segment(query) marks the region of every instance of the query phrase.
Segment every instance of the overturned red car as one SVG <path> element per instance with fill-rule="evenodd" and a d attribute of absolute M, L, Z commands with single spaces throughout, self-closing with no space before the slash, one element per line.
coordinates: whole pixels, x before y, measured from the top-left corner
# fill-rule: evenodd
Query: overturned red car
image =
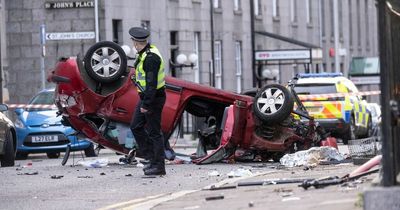
<path fill-rule="evenodd" d="M 293 90 L 294 83 L 289 84 L 288 88 L 277 84 L 267 85 L 260 89 L 239 94 L 166 76 L 166 89 L 167 97 L 162 116 L 162 130 L 167 142 L 178 125 L 184 111 L 198 117 L 204 118 L 204 129 L 199 130 L 199 142 L 196 156 L 193 162 L 200 163 L 209 163 L 228 158 L 234 158 L 238 160 L 253 160 L 258 157 L 264 160 L 272 159 L 276 161 L 284 154 L 320 145 L 327 135 L 319 128 L 309 116 Z M 103 146 L 127 155 L 132 148 L 136 149 L 134 142 L 132 147 L 129 126 L 138 98 L 138 94 L 130 78 L 134 72 L 127 64 L 127 56 L 121 47 L 113 42 L 103 41 L 95 44 L 89 49 L 82 60 L 80 56 L 60 59 L 55 68 L 49 76 L 49 80 L 56 83 L 55 101 L 64 122 L 80 132 L 80 134 Z M 303 117 L 306 121 L 297 120 L 293 118 L 293 112 Z M 165 150 L 172 151 L 168 143 Z M 297 105 L 297 110 L 293 110 L 295 101 Z"/>

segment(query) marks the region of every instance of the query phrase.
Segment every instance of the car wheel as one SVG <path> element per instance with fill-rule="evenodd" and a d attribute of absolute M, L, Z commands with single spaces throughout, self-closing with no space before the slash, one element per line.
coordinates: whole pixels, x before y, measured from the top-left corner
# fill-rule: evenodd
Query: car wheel
<path fill-rule="evenodd" d="M 293 109 L 294 103 L 293 98 L 288 90 L 284 86 L 276 84 L 271 84 L 263 87 L 257 94 L 254 99 L 253 108 L 254 113 L 259 119 L 265 123 L 270 124 L 280 122 L 284 120 L 289 116 Z"/>
<path fill-rule="evenodd" d="M 97 154 L 94 148 L 93 142 L 91 145 L 90 143 L 90 146 L 84 150 L 85 156 L 88 157 L 97 157 Z"/>
<path fill-rule="evenodd" d="M 127 58 L 122 48 L 117 44 L 113 42 L 106 41 L 102 41 L 97 43 L 90 47 L 85 55 L 84 60 L 85 69 L 89 76 L 93 79 L 98 82 L 105 83 L 109 83 L 113 82 L 117 80 L 126 72 L 127 66 Z"/>
<path fill-rule="evenodd" d="M 350 118 L 349 128 L 347 132 L 344 134 L 342 139 L 343 143 L 343 144 L 347 145 L 349 140 L 353 140 L 357 138 L 356 137 L 355 133 L 356 127 L 354 121 L 354 117 L 353 114 Z"/>
<path fill-rule="evenodd" d="M 7 167 L 14 166 L 15 164 L 15 155 L 13 136 L 11 132 L 12 131 L 7 131 L 6 136 L 4 147 L 4 154 L 2 159 L 1 160 L 1 167 Z"/>
<path fill-rule="evenodd" d="M 52 159 L 56 159 L 60 157 L 60 152 L 49 152 L 47 153 L 46 153 L 48 158 Z"/>

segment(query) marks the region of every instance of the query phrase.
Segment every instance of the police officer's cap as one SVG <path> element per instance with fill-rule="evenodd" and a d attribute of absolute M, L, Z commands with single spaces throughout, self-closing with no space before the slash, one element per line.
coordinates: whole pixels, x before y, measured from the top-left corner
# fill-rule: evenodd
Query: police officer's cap
<path fill-rule="evenodd" d="M 132 39 L 136 41 L 146 41 L 149 36 L 150 36 L 150 32 L 147 30 L 143 28 L 139 27 L 133 27 L 129 30 L 129 34 L 130 34 Z"/>

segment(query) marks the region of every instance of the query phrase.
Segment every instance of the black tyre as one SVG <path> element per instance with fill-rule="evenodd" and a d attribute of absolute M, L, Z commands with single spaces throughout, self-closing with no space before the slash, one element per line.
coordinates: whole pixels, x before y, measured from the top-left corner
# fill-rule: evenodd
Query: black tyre
<path fill-rule="evenodd" d="M 350 123 L 348 131 L 344 134 L 342 139 L 343 143 L 343 144 L 347 145 L 349 140 L 353 140 L 356 139 L 355 131 L 356 129 L 354 118 L 354 117 L 355 116 L 351 115 L 349 124 Z"/>
<path fill-rule="evenodd" d="M 9 131 L 7 131 L 6 136 L 4 148 L 4 153 L 3 157 L 0 162 L 1 163 L 1 167 L 7 167 L 14 166 L 15 164 L 15 157 L 14 142 L 12 133 Z"/>
<path fill-rule="evenodd" d="M 47 153 L 46 153 L 48 158 L 52 159 L 56 159 L 60 157 L 60 152 L 49 152 Z"/>
<path fill-rule="evenodd" d="M 254 99 L 253 110 L 256 116 L 262 121 L 267 124 L 279 123 L 286 119 L 291 113 L 293 109 L 294 103 L 293 98 L 287 88 L 281 85 L 275 84 L 271 84 L 263 87 L 257 94 Z"/>
<path fill-rule="evenodd" d="M 113 82 L 117 80 L 126 72 L 127 64 L 127 58 L 125 53 L 121 47 L 117 44 L 113 42 L 106 41 L 102 41 L 95 44 L 89 48 L 85 55 L 84 60 L 85 69 L 89 76 L 93 79 L 98 82 L 105 83 L 109 83 Z"/>
<path fill-rule="evenodd" d="M 94 150 L 94 146 L 92 143 L 89 147 L 84 150 L 85 156 L 88 157 L 97 157 L 97 156 L 98 152 L 97 154 L 95 148 Z"/>
<path fill-rule="evenodd" d="M 16 155 L 16 159 L 19 160 L 26 160 L 28 158 L 29 154 L 30 153 L 21 152 L 17 152 Z"/>

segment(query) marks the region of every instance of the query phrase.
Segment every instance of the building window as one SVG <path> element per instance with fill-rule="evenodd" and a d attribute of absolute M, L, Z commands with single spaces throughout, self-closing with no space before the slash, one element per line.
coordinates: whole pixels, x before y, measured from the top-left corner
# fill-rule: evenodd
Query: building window
<path fill-rule="evenodd" d="M 236 73 L 236 77 L 237 93 L 243 92 L 242 91 L 242 54 L 241 43 L 240 41 L 236 41 L 235 44 L 235 55 Z"/>
<path fill-rule="evenodd" d="M 330 24 L 331 28 L 330 33 L 331 31 L 330 36 L 332 41 L 333 41 L 334 35 L 334 30 L 335 30 L 334 28 L 335 20 L 334 16 L 335 18 L 334 11 L 334 1 L 336 0 L 329 0 L 330 17 Z"/>
<path fill-rule="evenodd" d="M 306 2 L 305 1 L 306 5 L 306 19 L 308 24 L 311 24 L 312 22 L 312 0 L 305 0 Z"/>
<path fill-rule="evenodd" d="M 214 50 L 215 71 L 215 87 L 221 89 L 222 89 L 222 41 L 218 41 L 220 40 L 216 41 L 215 40 L 214 47 L 215 52 Z"/>
<path fill-rule="evenodd" d="M 343 4 L 342 0 L 338 0 L 338 17 L 339 25 L 338 23 L 339 31 L 339 35 L 340 39 L 343 39 Z"/>
<path fill-rule="evenodd" d="M 213 7 L 216 8 L 221 8 L 221 0 L 213 0 Z"/>
<path fill-rule="evenodd" d="M 123 42 L 123 35 L 122 24 L 122 20 L 117 19 L 113 19 L 112 22 L 113 39 L 113 43 L 114 42 L 118 44 L 122 44 Z"/>
<path fill-rule="evenodd" d="M 279 0 L 272 0 L 273 5 L 272 7 L 273 11 L 272 12 L 274 18 L 279 17 Z"/>
<path fill-rule="evenodd" d="M 291 22 L 297 22 L 297 2 L 296 0 L 292 0 L 290 1 L 291 17 Z"/>
<path fill-rule="evenodd" d="M 365 0 L 365 15 L 366 19 L 365 17 L 366 27 L 365 26 L 366 33 L 364 34 L 369 34 L 369 8 L 368 10 L 369 6 L 369 1 L 367 0 Z M 366 36 L 366 46 L 369 51 L 370 45 L 369 37 L 371 36 Z"/>
<path fill-rule="evenodd" d="M 350 49 L 352 49 L 353 45 L 353 18 L 352 11 L 353 13 L 352 7 L 353 9 L 352 4 L 353 1 L 352 0 L 348 0 L 349 20 L 348 19 L 349 23 L 349 39 Z"/>
<path fill-rule="evenodd" d="M 261 10 L 262 6 L 261 4 L 261 0 L 254 0 L 254 15 L 257 16 L 261 15 L 262 14 Z"/>
<path fill-rule="evenodd" d="M 171 60 L 175 62 L 175 60 L 178 54 L 178 32 L 176 31 L 171 31 L 170 34 L 170 56 Z M 172 77 L 177 77 L 177 73 L 175 68 L 171 67 L 170 66 L 171 71 L 170 73 Z"/>
<path fill-rule="evenodd" d="M 200 74 L 199 69 L 201 69 L 199 65 L 200 65 L 200 32 L 195 32 L 194 35 L 193 51 L 198 57 L 197 61 L 194 64 L 195 76 L 194 81 L 197 83 L 201 83 L 200 78 Z"/>
<path fill-rule="evenodd" d="M 321 13 L 321 29 L 322 37 L 325 38 L 326 36 L 326 14 L 325 5 L 325 1 L 321 1 L 321 9 L 320 7 Z"/>
<path fill-rule="evenodd" d="M 358 0 L 356 1 L 357 15 L 357 32 L 358 46 L 360 50 L 362 46 L 361 45 L 361 13 L 359 7 L 360 9 L 360 0 Z"/>
<path fill-rule="evenodd" d="M 234 11 L 241 11 L 241 0 L 234 0 Z"/>

